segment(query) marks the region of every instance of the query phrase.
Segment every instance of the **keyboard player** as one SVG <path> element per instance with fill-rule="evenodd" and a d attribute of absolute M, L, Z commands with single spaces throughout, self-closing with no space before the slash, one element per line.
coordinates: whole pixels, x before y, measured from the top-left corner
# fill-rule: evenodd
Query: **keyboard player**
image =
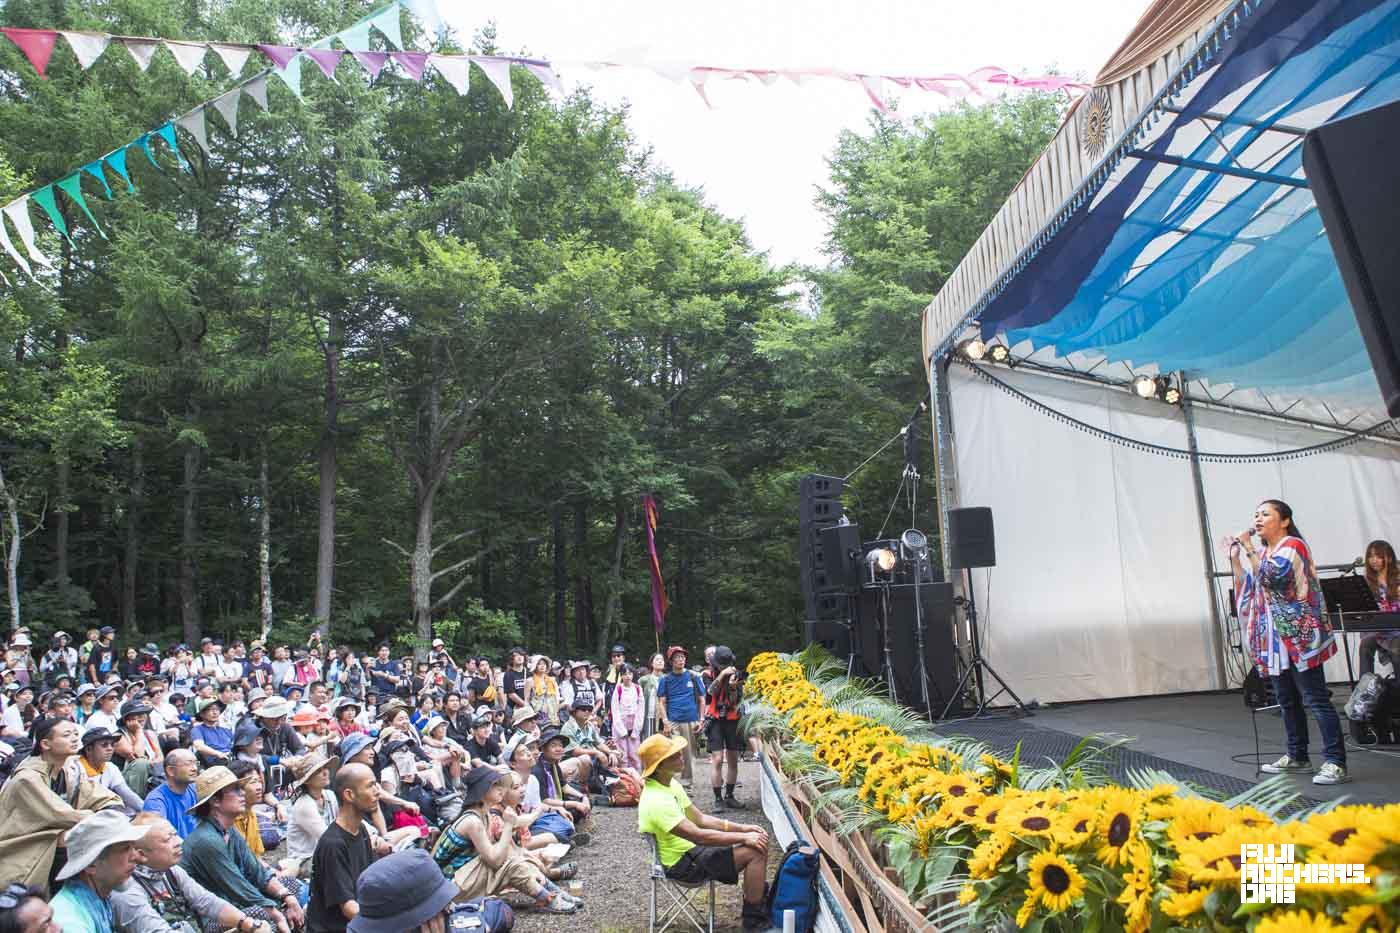
<path fill-rule="evenodd" d="M 1400 612 L 1400 568 L 1397 563 L 1395 550 L 1389 542 L 1377 539 L 1368 545 L 1365 556 L 1365 579 L 1376 600 L 1380 612 Z M 1385 662 L 1395 665 L 1394 657 L 1400 654 L 1400 629 L 1378 632 L 1368 635 L 1359 644 L 1359 668 L 1362 675 L 1374 672 L 1376 653 L 1383 653 Z"/>

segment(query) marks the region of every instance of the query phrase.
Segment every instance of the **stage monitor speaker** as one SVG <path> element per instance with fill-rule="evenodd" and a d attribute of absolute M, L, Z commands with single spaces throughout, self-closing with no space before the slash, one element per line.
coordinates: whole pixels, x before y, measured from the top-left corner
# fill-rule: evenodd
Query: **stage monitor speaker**
<path fill-rule="evenodd" d="M 996 563 L 993 518 L 991 509 L 986 507 L 950 508 L 947 516 L 950 566 L 955 569 L 994 567 Z"/>
<path fill-rule="evenodd" d="M 837 621 L 808 620 L 804 622 L 804 645 L 819 644 L 836 657 L 844 661 L 851 656 L 851 633 L 848 625 Z"/>
<path fill-rule="evenodd" d="M 917 615 L 914 604 L 916 590 L 920 599 L 924 626 L 924 664 L 929 684 L 929 697 L 935 713 L 941 711 L 952 697 L 958 682 L 953 622 L 954 609 L 952 584 L 928 583 L 917 586 L 892 586 L 888 588 L 889 653 L 898 701 L 906 706 L 922 706 L 922 693 L 919 683 Z M 875 677 L 883 671 L 885 662 L 881 607 L 885 589 L 869 586 L 861 591 L 858 603 L 859 662 Z"/>
<path fill-rule="evenodd" d="M 860 577 L 858 565 L 861 553 L 860 527 L 854 524 L 842 524 L 825 527 L 818 532 L 820 550 L 823 557 L 824 569 L 829 587 L 852 592 L 860 586 Z"/>
<path fill-rule="evenodd" d="M 1400 418 L 1400 209 L 1400 173 L 1394 160 L 1400 148 L 1400 102 L 1394 102 L 1328 123 L 1306 133 L 1303 144 L 1303 166 L 1390 416 Z"/>

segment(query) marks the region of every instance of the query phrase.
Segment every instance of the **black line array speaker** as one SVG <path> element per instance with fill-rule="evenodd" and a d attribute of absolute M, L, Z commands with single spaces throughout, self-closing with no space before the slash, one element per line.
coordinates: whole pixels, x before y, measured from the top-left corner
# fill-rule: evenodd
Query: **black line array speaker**
<path fill-rule="evenodd" d="M 927 583 L 917 586 L 894 586 L 889 588 L 888 614 L 891 664 L 899 702 L 911 706 L 922 706 L 922 693 L 919 683 L 917 622 L 919 615 L 913 606 L 916 591 L 920 600 L 924 627 L 924 664 L 929 682 L 929 698 L 934 709 L 940 712 L 952 697 L 958 682 L 953 622 L 954 609 L 952 585 L 947 583 Z M 876 587 L 861 590 L 858 613 L 860 664 L 873 675 L 881 671 L 884 653 L 881 605 L 884 592 Z"/>
<path fill-rule="evenodd" d="M 804 602 L 804 619 L 808 621 L 829 620 L 848 620 L 850 615 L 850 600 L 844 595 L 832 595 L 842 588 L 842 579 L 833 578 L 833 568 L 844 577 L 846 569 L 833 564 L 823 545 L 822 530 L 837 525 L 844 514 L 840 497 L 844 487 L 843 479 L 810 473 L 800 479 L 799 486 L 799 539 L 798 544 L 799 580 Z"/>
<path fill-rule="evenodd" d="M 1395 153 L 1400 150 L 1400 102 L 1394 102 L 1328 123 L 1306 133 L 1303 144 L 1303 167 L 1334 254 L 1389 415 L 1400 418 L 1400 208 L 1400 176 Z"/>
<path fill-rule="evenodd" d="M 829 525 L 817 532 L 826 576 L 826 587 L 842 591 L 854 591 L 860 584 L 858 565 L 861 550 L 860 527 L 854 524 Z"/>
<path fill-rule="evenodd" d="M 992 567 L 996 565 L 994 529 L 992 511 L 986 507 L 951 508 L 947 515 L 950 566 L 954 569 L 962 569 Z"/>
<path fill-rule="evenodd" d="M 834 656 L 847 659 L 851 653 L 851 634 L 849 626 L 845 622 L 826 620 L 809 620 L 804 622 L 804 646 L 816 643 L 821 645 Z"/>

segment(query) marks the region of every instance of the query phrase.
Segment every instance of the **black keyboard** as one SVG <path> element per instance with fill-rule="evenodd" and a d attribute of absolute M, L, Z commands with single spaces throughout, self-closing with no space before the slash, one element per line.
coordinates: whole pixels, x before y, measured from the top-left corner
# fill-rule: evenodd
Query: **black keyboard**
<path fill-rule="evenodd" d="M 1390 630 L 1400 630 L 1400 612 L 1376 612 L 1343 613 L 1344 626 L 1347 632 L 1372 632 Z M 1331 616 L 1335 626 L 1336 614 Z"/>

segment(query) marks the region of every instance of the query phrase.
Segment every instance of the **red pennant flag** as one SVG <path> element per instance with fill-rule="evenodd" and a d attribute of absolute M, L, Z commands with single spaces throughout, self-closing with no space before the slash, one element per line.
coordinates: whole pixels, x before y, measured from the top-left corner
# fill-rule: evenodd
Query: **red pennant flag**
<path fill-rule="evenodd" d="M 257 48 L 273 62 L 279 70 L 286 69 L 288 64 L 301 50 L 295 47 L 265 44 L 257 44 Z"/>
<path fill-rule="evenodd" d="M 421 81 L 423 76 L 429 53 L 417 52 L 391 52 L 391 60 L 401 67 L 412 80 Z"/>
<path fill-rule="evenodd" d="M 41 77 L 45 76 L 45 71 L 51 57 L 58 35 L 57 31 L 19 28 L 0 28 L 3 33 L 22 51 Z"/>
<path fill-rule="evenodd" d="M 336 68 L 344 52 L 336 49 L 306 49 L 304 53 L 315 62 L 326 77 L 333 79 Z"/>
<path fill-rule="evenodd" d="M 669 605 L 659 563 L 659 556 L 656 549 L 655 538 L 659 515 L 657 505 L 652 495 L 644 495 L 643 500 L 647 545 L 650 569 L 652 603 L 655 629 L 659 636 L 664 626 L 664 621 Z"/>
<path fill-rule="evenodd" d="M 375 79 L 388 61 L 388 53 L 379 51 L 362 51 L 352 50 L 353 55 L 365 69 L 370 79 Z"/>

